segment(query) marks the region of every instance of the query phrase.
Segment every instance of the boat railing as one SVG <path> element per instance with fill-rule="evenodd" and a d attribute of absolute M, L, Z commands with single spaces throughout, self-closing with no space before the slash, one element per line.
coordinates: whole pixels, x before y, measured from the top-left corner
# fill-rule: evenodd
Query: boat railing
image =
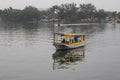
<path fill-rule="evenodd" d="M 81 41 L 69 41 L 61 42 L 63 41 L 55 42 L 55 44 L 64 44 L 71 45 L 75 45 L 83 43 L 85 43 L 85 41 L 83 40 L 79 40 Z"/>

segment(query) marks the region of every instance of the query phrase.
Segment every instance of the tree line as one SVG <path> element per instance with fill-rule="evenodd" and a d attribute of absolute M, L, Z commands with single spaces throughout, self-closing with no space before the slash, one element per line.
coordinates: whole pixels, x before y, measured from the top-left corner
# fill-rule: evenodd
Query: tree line
<path fill-rule="evenodd" d="M 53 20 L 60 20 L 64 22 L 74 22 L 78 21 L 83 22 L 95 22 L 99 21 L 104 20 L 108 17 L 109 18 L 120 18 L 120 12 L 114 11 L 106 11 L 103 9 L 99 9 L 97 10 L 95 6 L 90 3 L 86 4 L 81 4 L 78 6 L 74 3 L 71 3 L 67 4 L 55 5 L 50 8 L 49 8 L 46 10 L 40 10 L 37 8 L 32 6 L 28 6 L 26 7 L 22 10 L 18 9 L 14 9 L 11 7 L 7 8 L 3 10 L 0 10 L 0 18 L 4 21 L 32 21 L 40 21 L 42 19 L 51 20 L 55 21 Z"/>
<path fill-rule="evenodd" d="M 34 19 L 39 20 L 41 15 L 40 16 L 40 11 L 36 8 L 31 6 L 27 6 L 26 8 L 22 10 L 18 9 L 14 9 L 11 7 L 7 8 L 3 10 L 0 10 L 0 17 L 3 19 L 1 20 L 7 21 L 5 20 L 10 21 L 30 21 Z"/>

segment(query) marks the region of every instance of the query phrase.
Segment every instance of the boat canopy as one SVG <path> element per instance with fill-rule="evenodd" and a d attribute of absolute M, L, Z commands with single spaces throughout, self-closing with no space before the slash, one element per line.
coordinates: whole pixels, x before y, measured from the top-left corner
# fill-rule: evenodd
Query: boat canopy
<path fill-rule="evenodd" d="M 75 36 L 86 36 L 86 34 L 84 33 L 77 34 L 73 33 L 55 33 L 56 35 L 65 36 L 72 36 L 70 37 Z"/>

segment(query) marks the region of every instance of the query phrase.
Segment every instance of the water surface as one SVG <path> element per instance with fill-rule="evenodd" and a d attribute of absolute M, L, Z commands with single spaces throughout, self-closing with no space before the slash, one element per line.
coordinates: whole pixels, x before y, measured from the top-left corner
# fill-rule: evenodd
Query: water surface
<path fill-rule="evenodd" d="M 49 23 L 30 24 L 24 23 L 0 23 L 0 80 L 119 80 L 120 78 L 119 73 L 120 75 L 120 69 L 119 71 L 120 63 L 120 53 L 119 55 L 120 49 L 120 24 L 113 25 L 111 24 L 100 24 L 92 26 L 91 25 L 83 26 L 79 26 L 53 27 L 53 24 Z M 53 35 L 53 31 L 57 32 L 76 33 L 80 33 L 82 32 L 87 33 L 87 43 L 85 47 L 81 49 L 70 51 L 60 52 L 56 51 L 55 47 L 52 45 Z M 76 52 L 83 52 L 84 50 L 84 57 L 79 54 L 67 62 L 68 58 L 65 63 L 64 60 L 63 62 L 64 57 L 68 57 L 72 53 L 74 52 L 76 55 Z M 56 62 L 54 61 L 57 60 Z"/>

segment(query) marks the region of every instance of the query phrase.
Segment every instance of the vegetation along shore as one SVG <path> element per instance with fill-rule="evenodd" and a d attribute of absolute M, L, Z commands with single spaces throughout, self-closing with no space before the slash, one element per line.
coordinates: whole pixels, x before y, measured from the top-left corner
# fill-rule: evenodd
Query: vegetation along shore
<path fill-rule="evenodd" d="M 14 9 L 11 7 L 1 10 L 0 11 L 0 21 L 17 21 L 21 22 L 24 21 L 28 22 L 33 21 L 31 22 L 35 21 L 34 22 L 42 21 L 46 22 L 51 21 L 57 21 L 57 22 L 59 21 L 64 23 L 73 22 L 73 23 L 76 22 L 98 22 L 105 21 L 103 22 L 108 21 L 115 21 L 120 22 L 120 12 L 114 11 L 107 11 L 103 9 L 96 9 L 96 7 L 90 3 L 86 4 L 81 4 L 78 6 L 74 3 L 69 3 L 71 4 L 67 4 L 55 5 L 47 9 L 43 10 L 41 10 L 35 7 L 31 6 L 27 6 L 23 9 L 22 10 L 20 9 Z"/>

